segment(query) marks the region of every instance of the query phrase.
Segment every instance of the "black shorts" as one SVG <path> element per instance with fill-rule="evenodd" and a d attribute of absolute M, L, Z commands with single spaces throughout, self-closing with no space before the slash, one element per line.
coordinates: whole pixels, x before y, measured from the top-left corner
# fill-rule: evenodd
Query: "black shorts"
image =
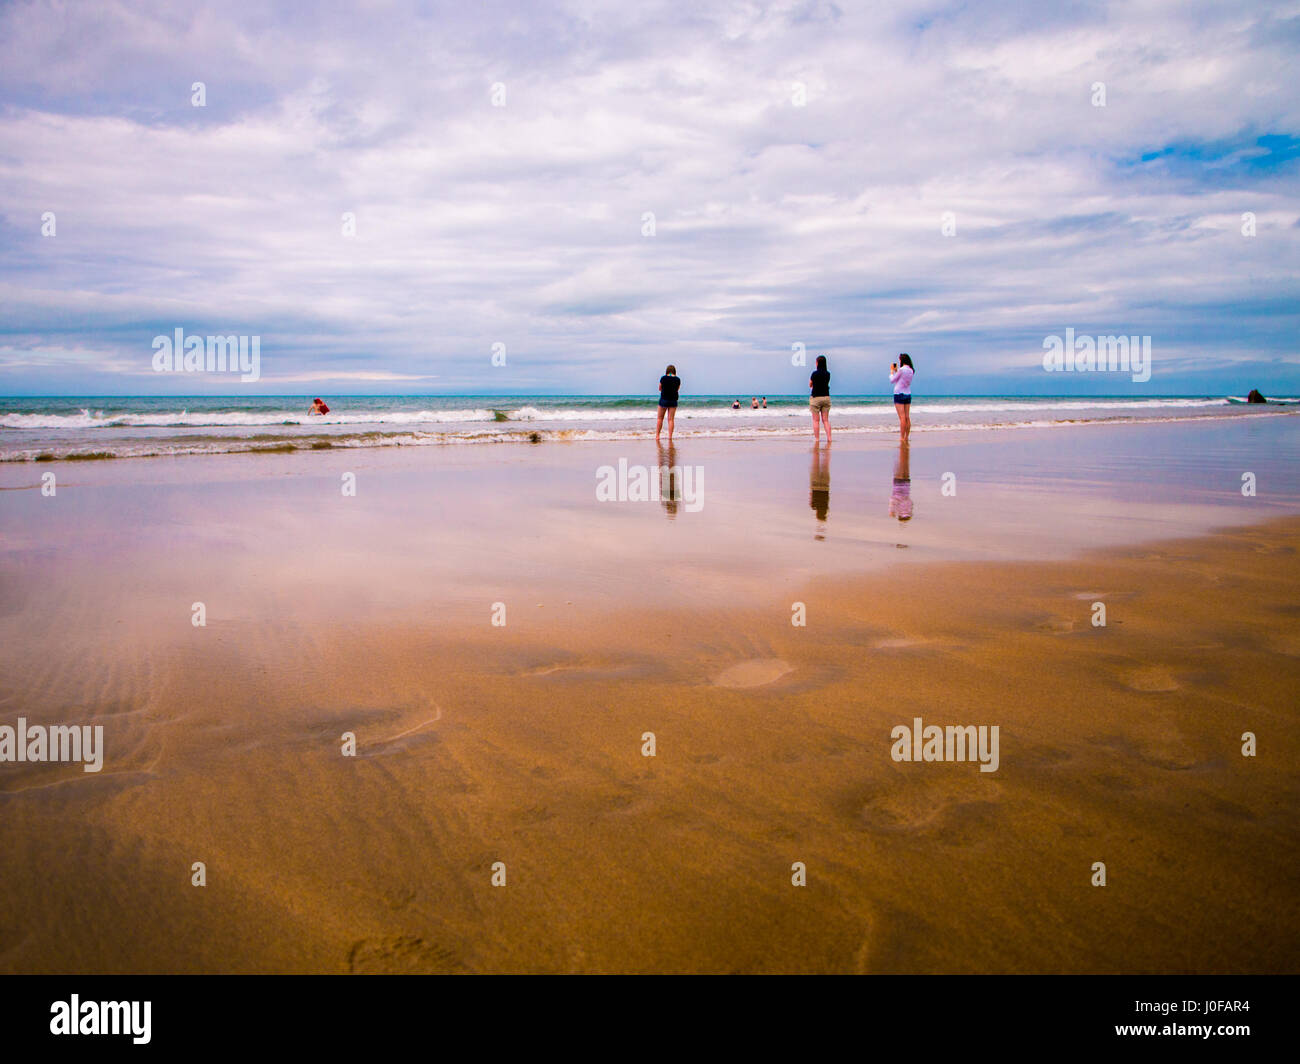
<path fill-rule="evenodd" d="M 678 407 L 678 400 L 668 400 L 660 399 L 658 404 L 660 408 L 672 409 Z"/>
<path fill-rule="evenodd" d="M 902 405 L 910 405 L 912 396 L 909 394 L 903 394 L 895 393 L 893 399 L 895 404 Z"/>

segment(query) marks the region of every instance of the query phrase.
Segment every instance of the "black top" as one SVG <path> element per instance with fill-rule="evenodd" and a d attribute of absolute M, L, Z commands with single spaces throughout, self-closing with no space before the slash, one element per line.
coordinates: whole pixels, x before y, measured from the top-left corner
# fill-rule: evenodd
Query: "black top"
<path fill-rule="evenodd" d="M 661 399 L 668 401 L 677 401 L 681 382 L 680 378 L 674 375 L 666 375 L 661 378 L 660 384 L 661 388 Z"/>
<path fill-rule="evenodd" d="M 812 386 L 811 397 L 825 396 L 829 397 L 829 390 L 830 374 L 828 370 L 818 369 L 813 371 L 810 378 Z"/>

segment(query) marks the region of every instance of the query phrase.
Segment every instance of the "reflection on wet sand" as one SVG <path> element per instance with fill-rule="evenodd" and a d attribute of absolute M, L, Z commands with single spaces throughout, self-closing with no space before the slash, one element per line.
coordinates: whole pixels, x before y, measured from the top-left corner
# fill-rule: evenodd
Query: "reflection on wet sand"
<path fill-rule="evenodd" d="M 676 518 L 683 495 L 682 475 L 677 456 L 677 449 L 674 444 L 664 445 L 657 442 L 659 487 L 660 500 L 670 520 Z"/>
<path fill-rule="evenodd" d="M 814 447 L 812 464 L 810 472 L 810 487 L 809 506 L 815 513 L 819 524 L 814 538 L 824 540 L 824 525 L 828 518 L 830 487 L 830 451 Z"/>
<path fill-rule="evenodd" d="M 910 520 L 913 515 L 913 503 L 910 491 L 910 458 L 908 441 L 900 442 L 898 453 L 895 461 L 889 507 L 889 516 L 897 518 L 900 522 Z"/>

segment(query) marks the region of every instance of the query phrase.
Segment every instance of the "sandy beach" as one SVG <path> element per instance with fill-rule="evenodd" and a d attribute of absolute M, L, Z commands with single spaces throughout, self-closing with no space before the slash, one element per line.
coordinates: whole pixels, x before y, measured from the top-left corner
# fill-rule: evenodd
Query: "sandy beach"
<path fill-rule="evenodd" d="M 1300 945 L 1296 691 L 1300 676 L 1300 418 L 1274 417 L 1249 423 L 1102 426 L 914 437 L 908 456 L 912 520 L 889 517 L 900 455 L 890 440 L 844 438 L 827 455 L 788 441 L 689 441 L 662 458 L 700 471 L 699 500 L 598 500 L 601 467 L 659 467 L 653 443 L 614 442 L 33 464 L 0 468 L 0 725 L 102 724 L 103 769 L 72 763 L 0 763 L 0 972 L 868 972 L 1293 972 Z M 998 727 L 999 763 L 894 760 L 890 731 L 924 725 Z M 42 473 L 55 473 L 57 494 L 42 496 Z"/>

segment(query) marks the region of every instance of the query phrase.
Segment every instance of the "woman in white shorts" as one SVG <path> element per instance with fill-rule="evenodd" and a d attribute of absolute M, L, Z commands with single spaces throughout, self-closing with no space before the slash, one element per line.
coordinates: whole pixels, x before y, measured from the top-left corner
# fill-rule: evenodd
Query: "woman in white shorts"
<path fill-rule="evenodd" d="M 831 441 L 831 429 L 829 423 L 829 412 L 831 403 L 829 391 L 830 374 L 828 370 L 826 356 L 817 356 L 816 367 L 810 377 L 810 409 L 813 421 L 815 447 L 820 441 L 820 430 L 824 425 L 828 446 Z"/>

